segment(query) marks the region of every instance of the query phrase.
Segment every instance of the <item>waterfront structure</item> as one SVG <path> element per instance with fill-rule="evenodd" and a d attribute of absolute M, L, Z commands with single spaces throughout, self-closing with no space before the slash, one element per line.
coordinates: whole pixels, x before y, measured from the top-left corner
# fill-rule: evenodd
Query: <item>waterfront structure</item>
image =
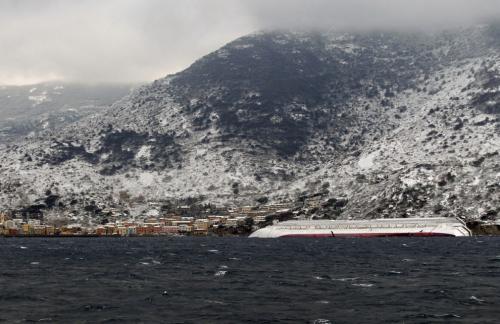
<path fill-rule="evenodd" d="M 389 218 L 387 219 L 361 220 L 319 220 L 287 221 L 278 223 L 258 230 L 252 233 L 249 237 L 256 238 L 302 237 L 312 237 L 316 238 L 325 237 L 379 237 L 402 236 L 471 236 L 471 233 L 464 222 L 455 218 Z"/>

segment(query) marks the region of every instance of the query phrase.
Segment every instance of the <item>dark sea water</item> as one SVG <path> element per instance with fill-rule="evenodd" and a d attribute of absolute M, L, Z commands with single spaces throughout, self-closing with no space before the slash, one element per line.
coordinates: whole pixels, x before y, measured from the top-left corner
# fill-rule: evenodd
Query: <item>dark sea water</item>
<path fill-rule="evenodd" d="M 178 238 L 0 238 L 0 322 L 13 323 L 37 322 L 58 323 L 337 323 L 500 323 L 500 237 L 449 238 L 309 239 L 264 240 L 241 238 Z"/>

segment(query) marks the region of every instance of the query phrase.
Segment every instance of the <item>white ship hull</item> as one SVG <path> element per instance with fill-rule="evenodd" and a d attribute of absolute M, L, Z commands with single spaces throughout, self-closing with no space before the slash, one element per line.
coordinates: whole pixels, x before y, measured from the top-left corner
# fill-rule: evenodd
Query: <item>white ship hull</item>
<path fill-rule="evenodd" d="M 311 237 L 315 238 L 328 237 L 391 237 L 396 236 L 417 237 L 440 236 L 458 237 L 459 236 L 471 236 L 471 232 L 461 220 L 450 218 L 404 218 L 400 219 L 394 218 L 390 219 L 358 220 L 354 221 L 321 220 L 303 221 L 289 221 L 283 222 L 257 230 L 249 236 L 252 238 L 268 238 L 291 237 Z"/>

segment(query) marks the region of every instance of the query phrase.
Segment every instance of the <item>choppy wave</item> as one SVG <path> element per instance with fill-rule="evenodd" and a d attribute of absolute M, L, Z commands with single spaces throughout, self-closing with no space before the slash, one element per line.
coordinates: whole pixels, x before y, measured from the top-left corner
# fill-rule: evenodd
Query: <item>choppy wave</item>
<path fill-rule="evenodd" d="M 41 239 L 0 239 L 0 322 L 99 323 L 107 322 L 128 323 L 312 323 L 320 324 L 339 323 L 422 323 L 432 322 L 497 323 L 500 304 L 500 257 L 497 252 L 500 238 L 484 237 L 479 241 L 475 239 L 415 238 L 359 240 L 308 240 L 301 239 L 254 241 L 243 238 L 134 238 L 119 240 L 111 239 Z"/>

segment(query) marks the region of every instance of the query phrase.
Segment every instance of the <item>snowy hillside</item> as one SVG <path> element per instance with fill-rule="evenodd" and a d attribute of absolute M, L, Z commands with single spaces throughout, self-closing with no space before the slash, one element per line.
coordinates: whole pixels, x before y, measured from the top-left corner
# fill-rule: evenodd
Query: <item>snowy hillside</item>
<path fill-rule="evenodd" d="M 43 83 L 29 86 L 0 86 L 0 144 L 15 141 L 27 135 L 36 136 L 41 132 L 47 129 L 57 129 L 82 118 L 95 113 L 105 107 L 110 105 L 130 92 L 132 85 L 121 84 L 117 85 L 113 84 L 91 85 L 64 83 Z"/>
<path fill-rule="evenodd" d="M 500 125 L 500 32 L 497 26 L 481 26 L 475 28 L 428 34 L 408 33 L 262 32 L 243 37 L 202 58 L 186 70 L 139 88 L 104 112 L 85 118 L 56 131 L 48 130 L 17 145 L 10 145 L 2 150 L 0 209 L 13 209 L 36 213 L 56 210 L 74 218 L 90 214 L 99 216 L 101 210 L 111 207 L 138 213 L 148 209 L 148 203 L 173 198 L 197 197 L 213 203 L 255 204 L 256 199 L 266 197 L 273 201 L 294 202 L 319 193 L 319 205 L 303 209 L 304 214 L 321 217 L 362 218 L 403 216 L 458 216 L 470 219 L 498 217 L 500 202 Z"/>

